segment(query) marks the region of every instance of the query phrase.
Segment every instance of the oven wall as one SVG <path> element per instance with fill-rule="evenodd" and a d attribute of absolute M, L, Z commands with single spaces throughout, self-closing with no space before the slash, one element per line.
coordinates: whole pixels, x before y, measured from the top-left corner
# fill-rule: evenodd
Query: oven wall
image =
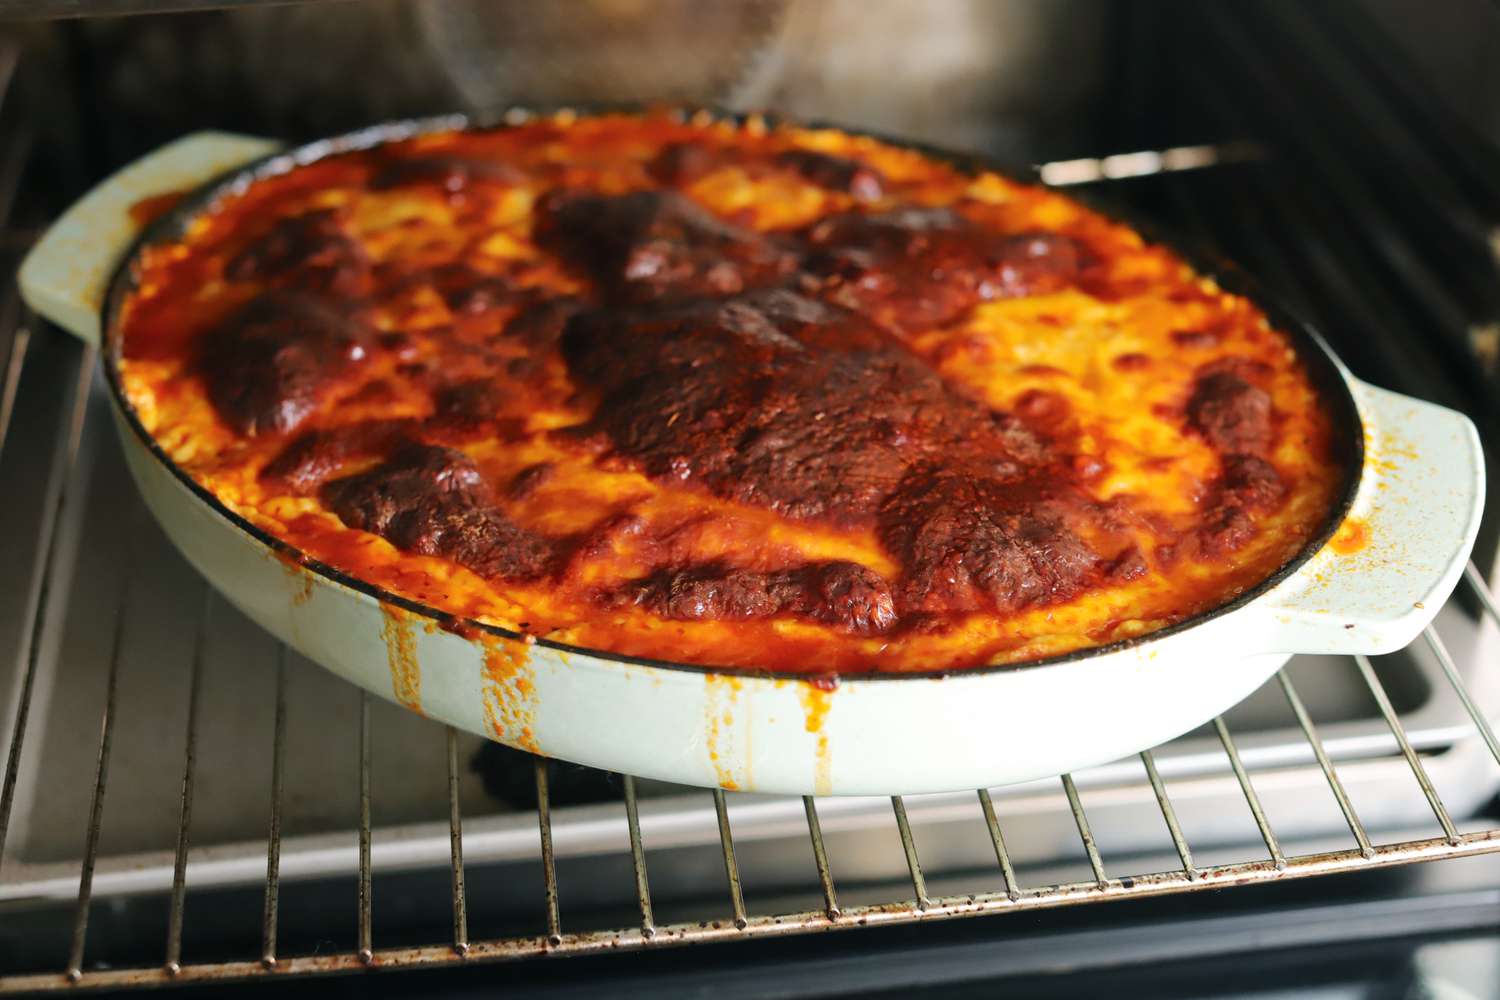
<path fill-rule="evenodd" d="M 1409 0 L 1358 0 L 1358 6 L 1376 21 L 1399 46 L 1444 105 L 1458 112 L 1492 141 L 1500 141 L 1500 20 L 1500 6 L 1490 0 L 1446 0 L 1442 3 L 1417 6 Z"/>
<path fill-rule="evenodd" d="M 30 96 L 58 151 L 83 147 L 101 168 L 117 164 L 188 130 L 213 126 L 303 139 L 386 118 L 527 102 L 548 103 L 603 99 L 712 102 L 747 108 L 764 107 L 1014 156 L 1069 155 L 1091 146 L 1116 61 L 1117 22 L 1127 16 L 1126 4 L 1072 0 L 742 0 L 708 5 L 672 0 L 649 4 L 612 0 L 543 5 L 517 0 L 442 0 L 430 3 L 369 0 L 182 14 L 59 22 L 8 29 L 26 40 Z"/>

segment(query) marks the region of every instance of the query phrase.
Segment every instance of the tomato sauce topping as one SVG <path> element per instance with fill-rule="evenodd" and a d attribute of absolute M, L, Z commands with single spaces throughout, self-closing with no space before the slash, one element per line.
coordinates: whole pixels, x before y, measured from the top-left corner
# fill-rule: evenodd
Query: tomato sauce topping
<path fill-rule="evenodd" d="M 1053 193 L 840 131 L 628 115 L 562 116 L 497 130 L 432 134 L 319 161 L 253 183 L 198 214 L 179 241 L 149 247 L 122 317 L 125 389 L 145 424 L 175 461 L 234 510 L 313 558 L 460 620 L 469 617 L 580 646 L 682 662 L 815 673 L 947 669 L 1041 658 L 1147 633 L 1222 604 L 1274 572 L 1324 525 L 1339 481 L 1328 412 L 1289 341 L 1256 309 L 1126 228 Z"/>

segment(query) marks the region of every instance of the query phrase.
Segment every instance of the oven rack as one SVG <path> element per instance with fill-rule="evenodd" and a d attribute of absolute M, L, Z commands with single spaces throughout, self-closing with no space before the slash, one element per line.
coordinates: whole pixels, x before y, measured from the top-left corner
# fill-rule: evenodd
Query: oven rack
<path fill-rule="evenodd" d="M 1500 851 L 1500 829 L 1461 831 L 1436 790 L 1383 683 L 1366 657 L 1346 658 L 1375 703 L 1440 829 L 1442 836 L 1381 844 L 1372 838 L 1339 777 L 1339 771 L 1286 670 L 1276 680 L 1356 845 L 1351 849 L 1298 854 L 1284 848 L 1269 820 L 1229 728 L 1221 716 L 1212 724 L 1264 847 L 1264 855 L 1222 864 L 1197 864 L 1151 750 L 1139 755 L 1147 781 L 1180 864 L 1170 869 L 1121 874 L 1097 845 L 1082 798 L 1071 774 L 1059 777 L 1092 876 L 1084 881 L 1024 886 L 1017 876 L 989 790 L 975 790 L 974 815 L 987 831 L 1005 890 L 941 895 L 930 893 L 903 797 L 890 799 L 912 892 L 904 899 L 869 905 L 841 906 L 835 874 L 840 860 L 826 849 L 815 798 L 801 800 L 823 907 L 803 912 L 752 913 L 742 890 L 726 795 L 712 791 L 724 877 L 723 919 L 693 923 L 658 923 L 654 915 L 635 779 L 621 775 L 628 840 L 639 919 L 632 927 L 570 932 L 560 909 L 552 832 L 548 761 L 534 759 L 538 856 L 544 890 L 545 922 L 532 934 L 477 940 L 469 935 L 456 731 L 446 728 L 446 777 L 450 847 L 452 933 L 448 939 L 420 945 L 384 945 L 375 939 L 372 923 L 370 696 L 362 693 L 357 728 L 358 796 L 357 943 L 353 949 L 310 955 L 283 955 L 277 943 L 284 782 L 289 762 L 285 753 L 287 650 L 279 646 L 274 695 L 276 701 L 260 952 L 235 961 L 196 963 L 182 960 L 183 927 L 186 914 L 207 603 L 197 617 L 182 755 L 163 764 L 182 776 L 167 927 L 158 964 L 125 968 L 90 967 L 86 946 L 114 731 L 120 711 L 117 697 L 121 646 L 127 618 L 123 600 L 115 613 L 77 896 L 74 902 L 68 960 L 60 970 L 0 976 L 0 993 L 56 989 L 143 986 L 458 964 L 661 948 L 1013 912 L 1256 884 Z M 39 591 L 30 628 L 0 799 L 0 857 L 10 824 L 44 639 L 50 628 L 48 595 L 67 561 L 59 540 L 65 507 L 76 501 L 80 456 L 97 356 L 94 348 L 77 348 L 61 458 L 64 477 L 52 500 L 40 565 Z M 0 416 L 8 415 L 32 336 L 12 298 L 0 300 L 1 369 Z M 1491 757 L 1500 765 L 1500 742 L 1437 631 L 1429 626 L 1422 637 Z M 1489 627 L 1500 626 L 1500 608 L 1477 568 L 1469 564 L 1463 582 Z M 142 514 L 139 500 L 132 498 L 121 523 Z M 128 592 L 136 565 L 126 572 L 121 594 Z M 62 338 L 62 332 L 41 327 L 38 334 Z"/>

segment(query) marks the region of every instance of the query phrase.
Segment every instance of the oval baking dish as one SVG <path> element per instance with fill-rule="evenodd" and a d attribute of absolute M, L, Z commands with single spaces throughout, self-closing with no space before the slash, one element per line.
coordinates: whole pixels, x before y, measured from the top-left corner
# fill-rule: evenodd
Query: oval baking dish
<path fill-rule="evenodd" d="M 148 506 L 181 551 L 228 600 L 301 653 L 368 690 L 443 721 L 529 751 L 616 771 L 696 785 L 795 794 L 897 794 L 993 786 L 1061 773 L 1129 755 L 1185 732 L 1242 700 L 1296 652 L 1379 653 L 1402 647 L 1428 623 L 1457 581 L 1478 528 L 1484 488 L 1482 457 L 1473 426 L 1460 414 L 1366 385 L 1351 376 L 1310 331 L 1272 306 L 1235 274 L 1214 275 L 1222 287 L 1250 298 L 1287 334 L 1330 407 L 1346 464 L 1344 494 L 1312 543 L 1270 578 L 1219 608 L 1138 638 L 1024 664 L 937 673 L 852 675 L 838 680 L 667 663 L 568 646 L 449 616 L 307 558 L 236 514 L 171 461 L 143 425 L 121 388 L 119 317 L 141 248 L 170 239 L 217 197 L 322 158 L 432 132 L 471 127 L 462 117 L 383 125 L 284 152 L 268 141 L 216 133 L 188 136 L 131 165 L 84 197 L 50 229 L 22 266 L 21 291 L 34 310 L 102 348 L 104 371 L 128 464 Z M 133 205 L 212 180 L 161 218 L 138 240 Z"/>

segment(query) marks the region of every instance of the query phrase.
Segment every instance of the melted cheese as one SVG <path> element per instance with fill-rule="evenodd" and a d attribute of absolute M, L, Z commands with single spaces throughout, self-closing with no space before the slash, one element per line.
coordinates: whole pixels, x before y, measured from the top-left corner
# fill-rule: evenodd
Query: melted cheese
<path fill-rule="evenodd" d="M 458 155 L 517 166 L 519 183 L 469 186 L 456 195 L 430 183 L 371 190 L 371 154 L 335 157 L 255 184 L 198 215 L 182 240 L 147 249 L 123 319 L 123 380 L 130 403 L 171 459 L 236 512 L 310 557 L 440 611 L 587 647 L 682 662 L 799 671 L 925 670 L 1030 660 L 1140 635 L 1218 606 L 1261 581 L 1295 554 L 1324 525 L 1341 474 L 1331 459 L 1330 420 L 1291 345 L 1253 305 L 1194 273 L 1169 251 L 1057 194 L 984 173 L 971 177 L 917 153 L 839 132 L 611 116 L 485 132 L 423 136 L 391 148 L 389 156 Z M 793 615 L 746 621 L 675 621 L 638 606 L 602 606 L 593 596 L 601 586 L 649 573 L 661 555 L 626 532 L 610 537 L 569 577 L 511 584 L 484 578 L 443 558 L 401 552 L 381 537 L 348 527 L 317 498 L 277 487 L 260 472 L 287 444 L 288 434 L 240 435 L 222 419 L 208 397 L 193 347 L 262 288 L 260 282 L 226 280 L 223 265 L 272 220 L 317 208 L 336 208 L 378 271 L 414 275 L 451 262 L 560 295 L 586 292 L 586 285 L 532 239 L 538 201 L 557 187 L 617 194 L 653 185 L 645 165 L 669 142 L 709 141 L 746 154 L 801 147 L 859 160 L 885 175 L 881 205 L 955 206 L 971 220 L 1006 232 L 1045 231 L 1067 234 L 1090 248 L 1101 274 L 1093 295 L 1078 288 L 984 303 L 945 327 L 915 334 L 908 345 L 955 387 L 999 410 L 1016 413 L 1060 398 L 1082 490 L 1121 513 L 1122 531 L 1147 559 L 1146 574 L 1010 613 L 958 615 L 941 627 L 863 636 Z M 595 403 L 577 392 L 556 350 L 529 357 L 503 410 L 520 429 L 460 445 L 499 491 L 524 469 L 547 462 L 553 473 L 524 498 L 505 501 L 506 516 L 550 538 L 594 531 L 626 512 L 695 558 L 772 566 L 824 560 L 855 561 L 891 578 L 902 568 L 873 531 L 795 521 L 602 459 L 547 432 L 586 422 Z M 1287 491 L 1279 506 L 1256 514 L 1254 537 L 1233 551 L 1210 558 L 1172 559 L 1163 549 L 1197 526 L 1222 457 L 1183 418 L 1197 372 L 1227 358 L 1258 364 L 1272 404 L 1275 437 L 1268 456 Z M 685 193 L 725 219 L 762 231 L 796 229 L 853 204 L 850 197 L 783 172 L 768 174 L 730 162 L 685 184 Z M 383 281 L 365 313 L 376 329 L 412 335 L 420 355 L 425 331 L 495 344 L 500 360 L 446 360 L 445 378 L 491 373 L 528 351 L 495 338 L 508 314 L 456 315 L 430 283 Z M 369 419 L 428 416 L 431 391 L 383 352 L 338 381 L 301 431 Z M 354 459 L 344 471 L 357 472 L 371 461 Z M 1181 332 L 1215 330 L 1197 341 Z"/>

